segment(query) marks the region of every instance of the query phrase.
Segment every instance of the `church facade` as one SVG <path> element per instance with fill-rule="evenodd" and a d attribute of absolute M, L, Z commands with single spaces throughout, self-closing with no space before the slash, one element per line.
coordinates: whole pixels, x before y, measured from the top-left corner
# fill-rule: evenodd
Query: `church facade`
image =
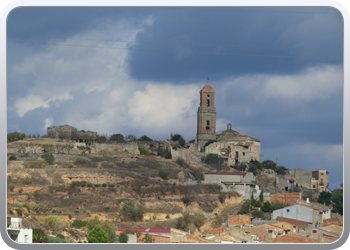
<path fill-rule="evenodd" d="M 219 154 L 224 160 L 227 165 L 232 166 L 241 163 L 248 162 L 251 160 L 256 160 L 260 161 L 260 140 L 256 138 L 246 135 L 244 135 L 232 129 L 232 125 L 229 123 L 226 130 L 218 133 L 216 131 L 216 117 L 215 96 L 215 92 L 211 85 L 208 82 L 200 91 L 200 105 L 197 112 L 197 132 L 195 142 L 198 151 L 205 151 L 206 154 L 210 153 Z M 214 141 L 214 142 L 205 147 L 205 144 L 210 141 Z"/>

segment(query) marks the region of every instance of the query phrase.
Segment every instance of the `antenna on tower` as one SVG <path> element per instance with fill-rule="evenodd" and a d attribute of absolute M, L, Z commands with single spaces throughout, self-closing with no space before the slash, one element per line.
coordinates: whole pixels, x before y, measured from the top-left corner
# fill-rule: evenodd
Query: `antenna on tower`
<path fill-rule="evenodd" d="M 209 77 L 207 77 L 207 83 L 209 83 Z"/>

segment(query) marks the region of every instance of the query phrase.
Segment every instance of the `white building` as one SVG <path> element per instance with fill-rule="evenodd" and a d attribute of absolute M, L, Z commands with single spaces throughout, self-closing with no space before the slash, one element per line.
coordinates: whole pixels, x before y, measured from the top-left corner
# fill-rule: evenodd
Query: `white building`
<path fill-rule="evenodd" d="M 10 238 L 14 241 L 18 243 L 32 243 L 32 229 L 28 222 L 22 222 L 22 218 L 11 217 L 7 217 L 7 231 Z"/>

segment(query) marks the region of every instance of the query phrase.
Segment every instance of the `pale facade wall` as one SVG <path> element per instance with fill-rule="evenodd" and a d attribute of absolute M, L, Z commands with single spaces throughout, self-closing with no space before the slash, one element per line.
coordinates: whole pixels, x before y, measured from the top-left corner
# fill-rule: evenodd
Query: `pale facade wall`
<path fill-rule="evenodd" d="M 314 214 L 313 213 L 313 209 L 311 208 L 300 205 L 294 205 L 292 206 L 291 206 L 280 209 L 273 211 L 273 219 L 276 219 L 278 216 L 293 219 L 303 221 L 310 223 L 313 223 L 313 218 Z M 289 209 L 289 213 L 288 211 Z"/>
<path fill-rule="evenodd" d="M 211 174 L 205 174 L 205 181 L 212 181 L 235 182 L 239 182 L 243 181 L 243 175 L 229 175 Z"/>

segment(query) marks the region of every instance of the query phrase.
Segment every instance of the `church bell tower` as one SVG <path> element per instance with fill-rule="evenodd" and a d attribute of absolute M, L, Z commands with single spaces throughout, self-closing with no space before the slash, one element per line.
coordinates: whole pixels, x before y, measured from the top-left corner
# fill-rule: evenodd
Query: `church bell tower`
<path fill-rule="evenodd" d="M 211 85 L 208 83 L 200 90 L 200 105 L 197 112 L 197 128 L 196 141 L 198 150 L 201 150 L 206 142 L 210 140 L 216 140 L 216 118 L 215 97 L 215 92 Z"/>

